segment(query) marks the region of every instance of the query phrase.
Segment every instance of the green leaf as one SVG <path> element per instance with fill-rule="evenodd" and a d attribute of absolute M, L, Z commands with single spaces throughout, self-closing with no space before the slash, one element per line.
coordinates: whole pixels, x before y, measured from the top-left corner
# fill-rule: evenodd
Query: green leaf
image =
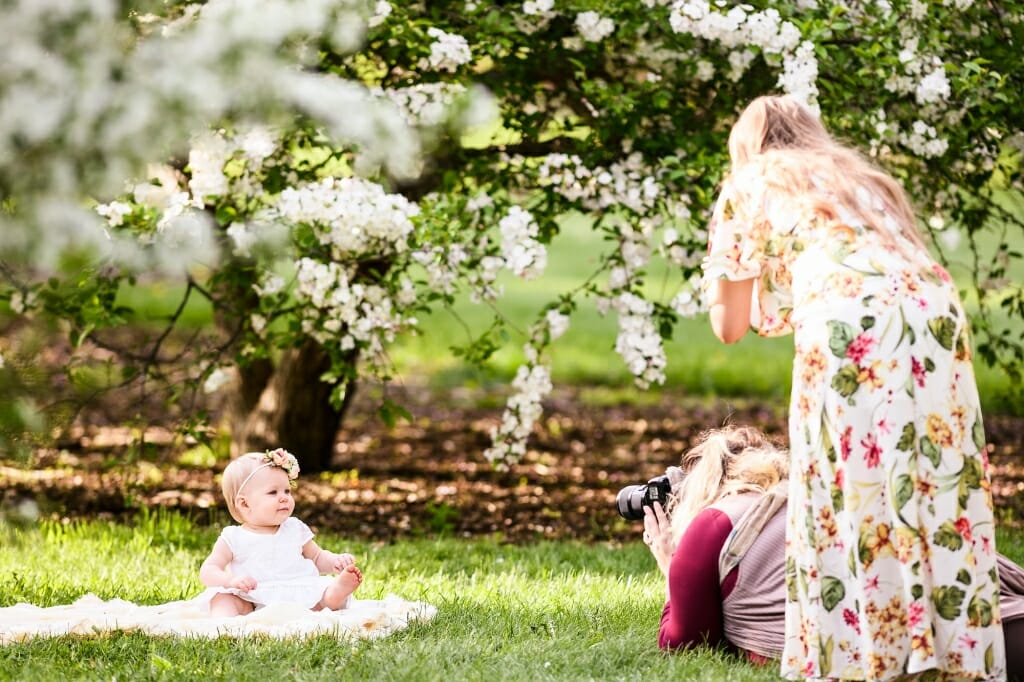
<path fill-rule="evenodd" d="M 986 447 L 986 442 L 984 429 L 982 421 L 979 419 L 974 422 L 972 429 L 972 439 L 974 444 L 978 449 L 980 451 Z"/>
<path fill-rule="evenodd" d="M 965 487 L 971 490 L 979 489 L 984 475 L 981 462 L 977 459 L 973 458 L 968 458 L 964 460 L 964 465 L 960 473 L 961 479 Z"/>
<path fill-rule="evenodd" d="M 961 549 L 963 545 L 963 538 L 952 522 L 947 520 L 933 535 L 933 543 L 939 546 L 944 547 L 953 551 L 957 551 Z"/>
<path fill-rule="evenodd" d="M 971 573 L 965 569 L 961 569 L 957 574 L 956 580 L 961 583 L 965 585 L 970 585 L 972 581 Z M 972 600 L 972 604 L 975 602 Z"/>
<path fill-rule="evenodd" d="M 902 431 L 901 436 L 896 446 L 900 451 L 908 451 L 912 449 L 915 436 L 916 436 L 916 430 L 913 422 L 908 422 L 904 427 Z"/>
<path fill-rule="evenodd" d="M 968 619 L 968 625 L 972 627 L 986 627 L 991 625 L 993 617 L 993 607 L 992 603 L 976 596 L 970 600 L 967 611 Z"/>
<path fill-rule="evenodd" d="M 822 580 L 822 592 L 821 590 L 822 603 L 827 611 L 832 611 L 835 607 L 845 596 L 845 588 L 843 582 L 838 578 L 831 576 L 824 576 Z"/>
<path fill-rule="evenodd" d="M 941 347 L 947 350 L 952 350 L 953 346 L 953 337 L 956 327 L 956 323 L 954 319 L 949 317 L 939 317 L 929 320 L 928 327 L 934 337 Z"/>
<path fill-rule="evenodd" d="M 955 586 L 944 586 L 935 588 L 932 592 L 932 601 L 940 617 L 946 620 L 954 620 L 959 617 L 963 601 L 966 593 L 961 589 Z"/>
<path fill-rule="evenodd" d="M 834 512 L 838 513 L 843 511 L 844 507 L 844 494 L 841 488 L 833 483 L 831 491 L 831 499 Z"/>
<path fill-rule="evenodd" d="M 832 662 L 834 647 L 833 637 L 829 637 L 820 643 L 819 663 L 821 667 L 821 671 L 822 675 L 828 676 L 832 669 Z"/>
<path fill-rule="evenodd" d="M 920 438 L 919 445 L 921 452 L 927 457 L 934 467 L 938 467 L 941 461 L 941 451 L 935 443 L 931 440 L 929 436 L 925 435 Z"/>
<path fill-rule="evenodd" d="M 913 479 L 907 474 L 902 474 L 896 479 L 895 502 L 897 511 L 901 510 L 906 503 L 913 497 L 914 487 Z"/>
<path fill-rule="evenodd" d="M 787 599 L 792 602 L 797 601 L 798 597 L 797 572 L 795 562 L 792 558 L 787 557 L 785 569 L 785 582 L 787 590 Z"/>
<path fill-rule="evenodd" d="M 388 399 L 385 399 L 378 409 L 378 414 L 381 419 L 389 428 L 393 428 L 397 422 L 397 418 L 401 418 L 411 423 L 413 419 L 411 414 L 407 409 Z"/>
<path fill-rule="evenodd" d="M 835 356 L 841 358 L 846 357 L 846 352 L 849 345 L 856 336 L 854 329 L 850 324 L 841 321 L 831 320 L 827 322 L 829 333 L 829 345 L 830 349 Z"/>
<path fill-rule="evenodd" d="M 217 206 L 215 213 L 216 222 L 221 226 L 225 226 L 234 223 L 238 217 L 238 213 L 234 206 L 222 204 Z"/>
<path fill-rule="evenodd" d="M 856 365 L 852 364 L 847 364 L 838 371 L 833 378 L 830 386 L 843 397 L 848 398 L 854 394 L 860 386 L 857 380 L 859 371 Z"/>

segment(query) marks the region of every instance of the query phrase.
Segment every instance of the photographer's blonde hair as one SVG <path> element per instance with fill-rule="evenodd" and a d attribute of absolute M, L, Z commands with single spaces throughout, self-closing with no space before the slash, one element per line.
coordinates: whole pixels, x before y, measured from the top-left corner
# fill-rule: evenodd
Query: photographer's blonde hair
<path fill-rule="evenodd" d="M 221 486 L 226 505 L 231 516 L 239 523 L 244 523 L 237 509 L 236 501 L 243 483 L 259 468 L 266 463 L 266 454 L 261 452 L 250 452 L 241 455 L 229 463 L 223 472 Z"/>
<path fill-rule="evenodd" d="M 694 517 L 717 500 L 730 495 L 752 492 L 765 492 L 788 477 L 789 463 L 788 452 L 775 446 L 762 431 L 753 427 L 732 425 L 702 433 L 696 445 L 683 455 L 680 466 L 686 476 L 669 500 L 668 509 L 670 515 L 673 546 L 677 543 Z"/>
<path fill-rule="evenodd" d="M 789 96 L 763 96 L 755 99 L 746 107 L 731 130 L 728 143 L 734 175 L 750 164 L 757 164 L 757 172 L 772 189 L 792 196 L 801 195 L 819 198 L 813 206 L 816 213 L 828 219 L 837 219 L 836 203 L 855 213 L 871 229 L 877 232 L 900 251 L 906 252 L 906 246 L 897 240 L 898 235 L 911 245 L 925 251 L 926 247 L 917 229 L 914 211 L 903 187 L 893 178 L 855 150 L 840 144 L 827 131 L 818 117 L 806 106 Z M 868 205 L 858 193 L 860 187 L 884 203 L 886 215 Z M 835 201 L 822 196 L 813 181 L 825 182 Z M 735 189 L 741 195 L 745 188 L 737 181 Z M 895 222 L 887 225 L 886 214 Z"/>

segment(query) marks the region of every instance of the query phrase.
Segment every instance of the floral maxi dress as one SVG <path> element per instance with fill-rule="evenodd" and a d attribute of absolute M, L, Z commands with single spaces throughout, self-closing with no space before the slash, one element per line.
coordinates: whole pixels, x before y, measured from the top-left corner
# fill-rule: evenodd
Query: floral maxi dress
<path fill-rule="evenodd" d="M 706 281 L 756 279 L 751 323 L 763 337 L 793 332 L 795 347 L 789 429 L 792 456 L 787 527 L 787 578 L 786 639 L 781 672 L 787 678 L 884 680 L 933 669 L 944 672 L 943 679 L 1005 679 L 1005 658 L 1000 620 L 993 516 L 984 433 L 968 343 L 968 326 L 954 285 L 946 272 L 918 248 L 899 238 L 892 244 L 833 199 L 824 180 L 816 178 L 817 195 L 793 196 L 768 188 L 761 177 L 753 174 L 725 182 L 710 228 L 711 249 L 704 265 Z M 864 191 L 858 200 L 884 217 L 884 205 Z"/>

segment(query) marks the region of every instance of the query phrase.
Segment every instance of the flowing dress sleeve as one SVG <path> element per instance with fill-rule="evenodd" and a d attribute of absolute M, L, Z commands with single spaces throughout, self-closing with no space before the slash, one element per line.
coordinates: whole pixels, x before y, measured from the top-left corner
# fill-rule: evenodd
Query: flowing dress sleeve
<path fill-rule="evenodd" d="M 751 326 L 762 336 L 776 336 L 791 333 L 790 316 L 792 309 L 792 295 L 789 289 L 789 275 L 786 263 L 790 254 L 780 253 L 778 241 L 773 234 L 772 206 L 764 182 L 757 174 L 749 172 L 727 178 L 718 197 L 709 226 L 709 251 L 703 262 L 705 296 L 710 298 L 710 290 L 722 279 L 732 281 L 755 280 L 751 304 Z"/>
<path fill-rule="evenodd" d="M 707 281 L 725 280 L 740 281 L 761 276 L 764 255 L 764 231 L 755 228 L 765 220 L 749 209 L 756 199 L 745 192 L 741 194 L 737 192 L 736 179 L 730 177 L 724 183 L 716 203 L 709 226 L 709 252 L 703 263 L 704 277 Z"/>

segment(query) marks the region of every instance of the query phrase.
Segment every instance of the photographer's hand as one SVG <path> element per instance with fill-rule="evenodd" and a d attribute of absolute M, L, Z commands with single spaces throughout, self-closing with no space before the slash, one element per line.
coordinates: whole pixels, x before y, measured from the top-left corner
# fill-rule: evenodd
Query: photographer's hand
<path fill-rule="evenodd" d="M 673 550 L 672 544 L 670 523 L 667 515 L 659 502 L 655 502 L 652 507 L 644 507 L 644 539 L 656 561 L 661 571 L 667 578 Z"/>

